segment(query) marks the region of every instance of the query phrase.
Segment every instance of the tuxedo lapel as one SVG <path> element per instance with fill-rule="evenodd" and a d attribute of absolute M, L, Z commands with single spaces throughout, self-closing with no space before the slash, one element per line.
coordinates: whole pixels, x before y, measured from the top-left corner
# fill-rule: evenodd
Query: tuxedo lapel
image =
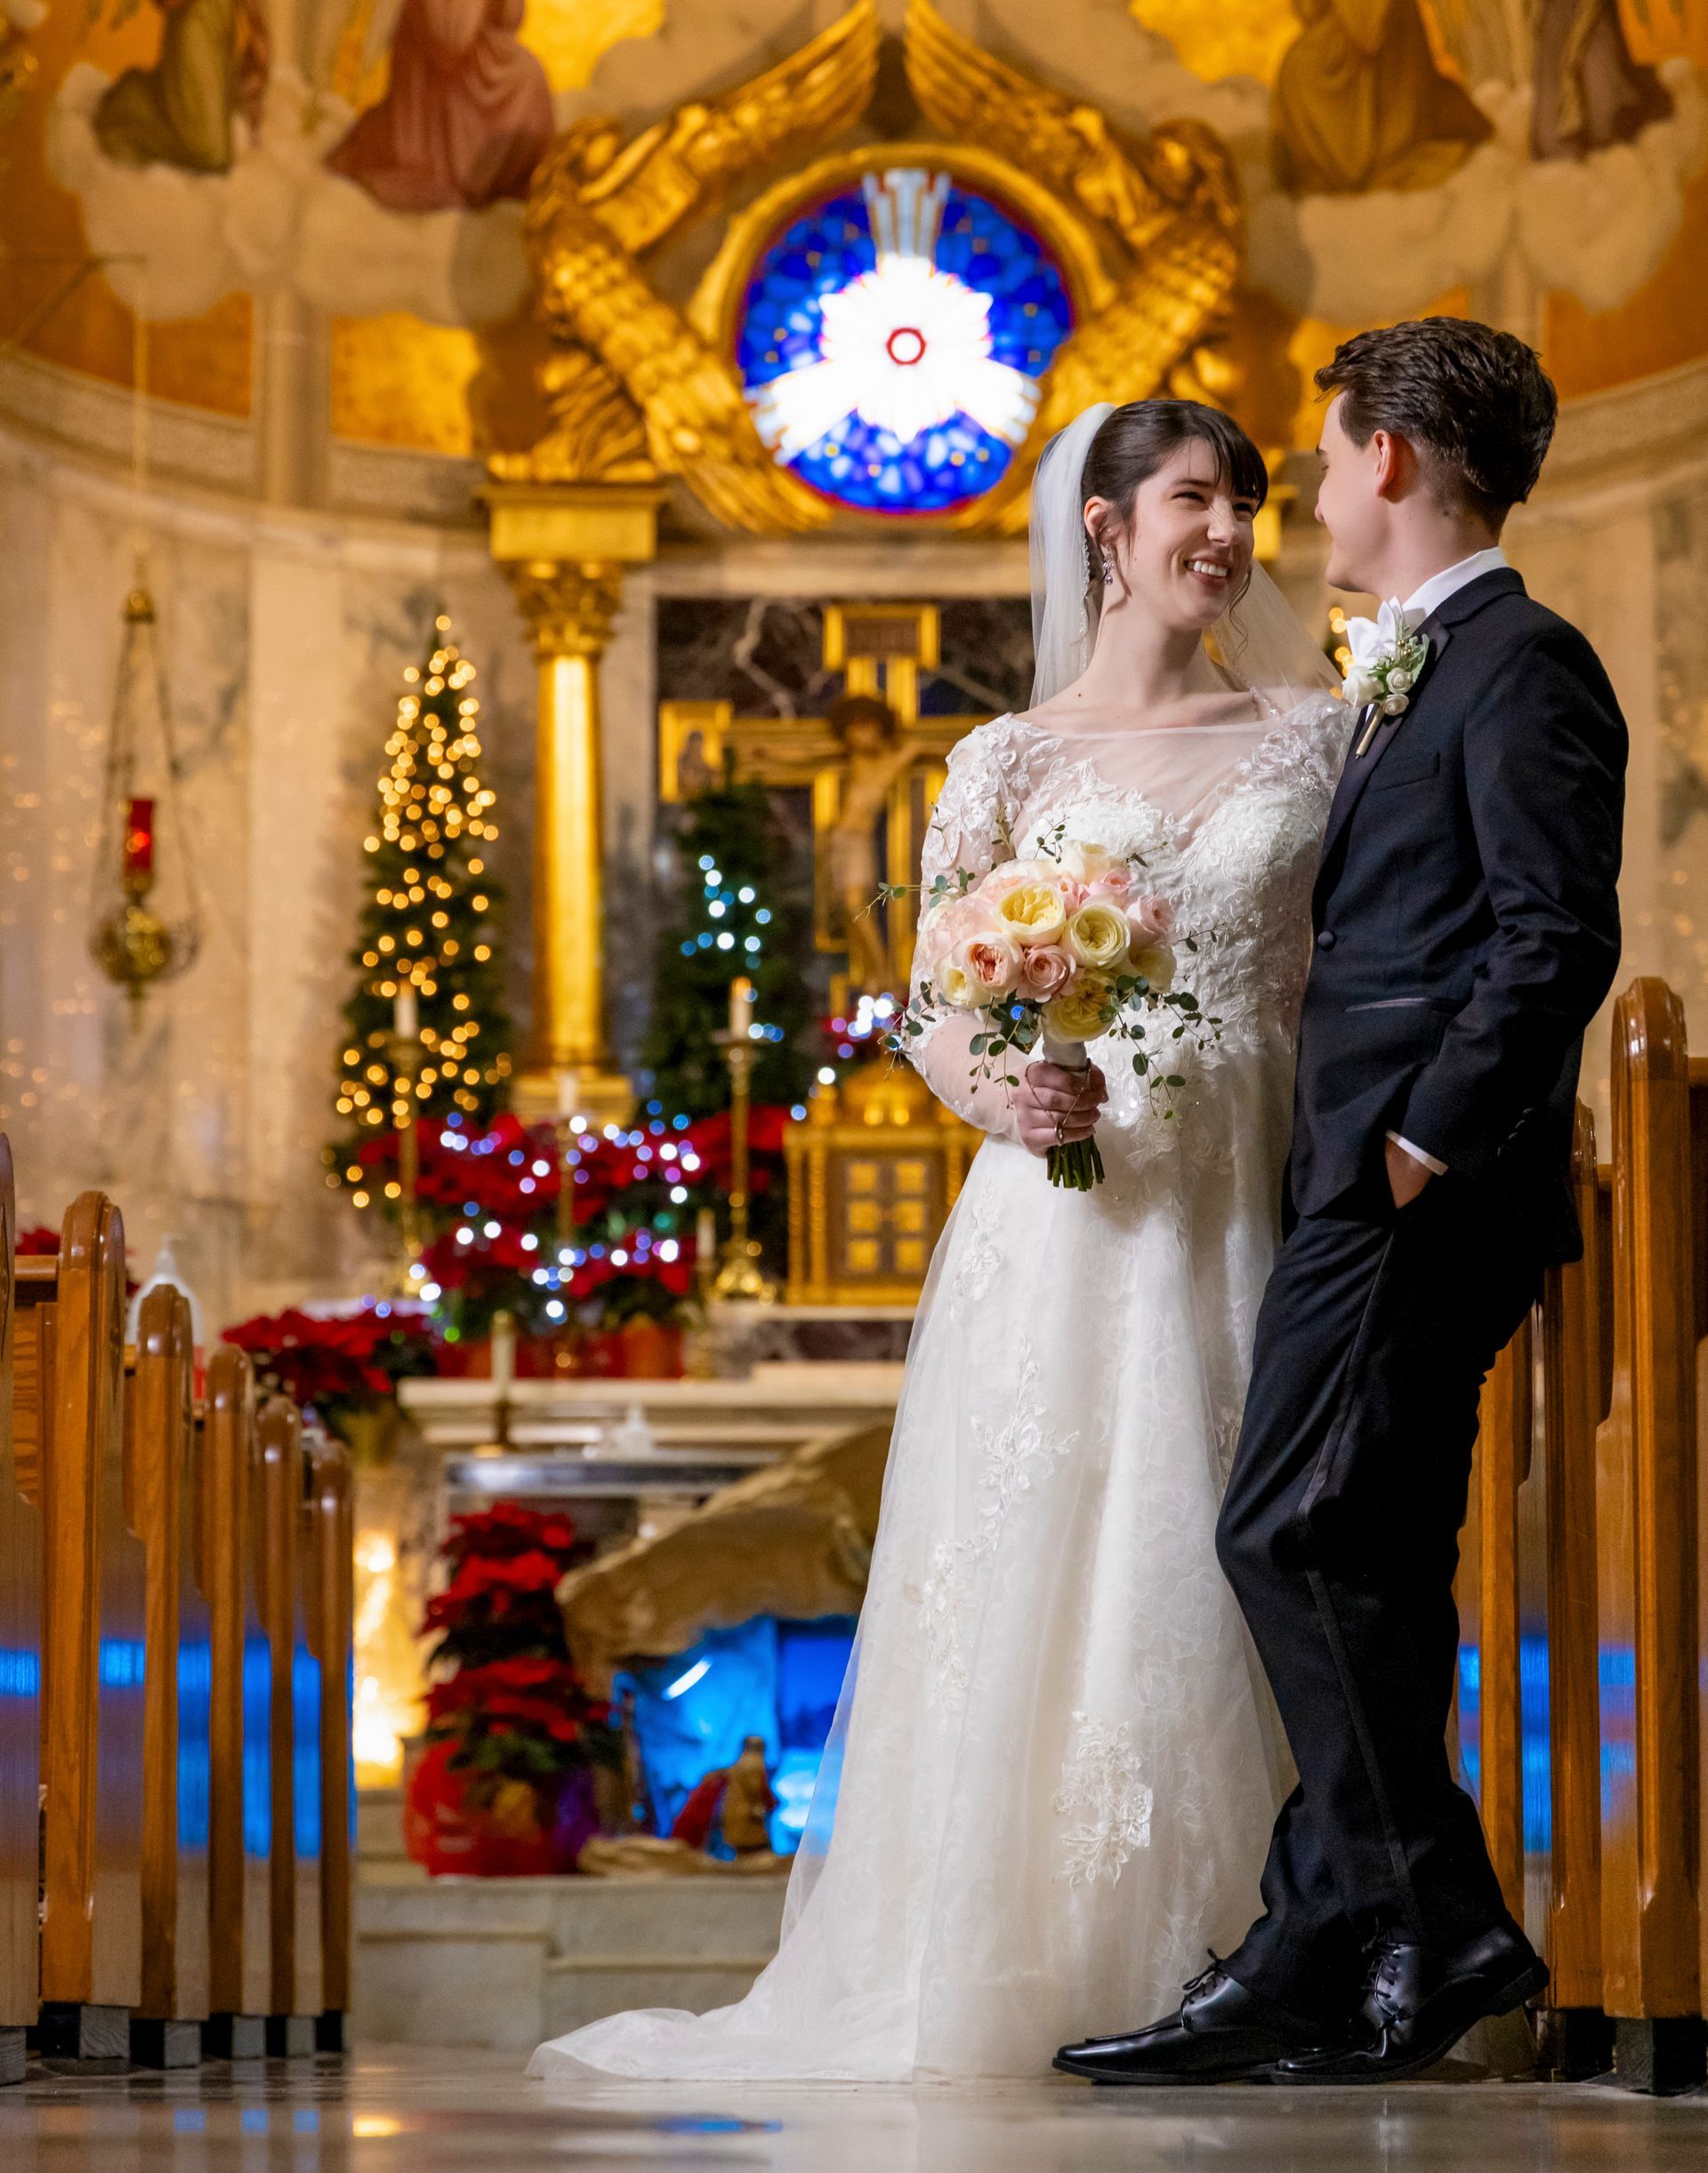
<path fill-rule="evenodd" d="M 1361 715 L 1352 735 L 1349 754 L 1337 785 L 1324 836 L 1317 882 L 1318 894 L 1332 856 L 1384 754 L 1414 720 L 1442 656 L 1453 640 L 1455 628 L 1500 595 L 1524 590 L 1521 578 L 1512 568 L 1500 568 L 1479 576 L 1444 600 L 1418 630 L 1429 636 L 1429 652 L 1406 709 L 1398 717 L 1382 719 L 1364 755 L 1357 753 L 1367 727 L 1367 717 Z"/>
<path fill-rule="evenodd" d="M 1361 712 L 1354 728 L 1348 754 L 1331 807 L 1322 849 L 1322 863 L 1325 866 L 1385 753 L 1414 716 L 1441 654 L 1451 638 L 1451 629 L 1431 617 L 1418 630 L 1429 635 L 1429 652 L 1409 698 L 1406 709 L 1395 717 L 1379 717 L 1374 736 L 1365 744 L 1370 719 L 1368 710 Z"/>

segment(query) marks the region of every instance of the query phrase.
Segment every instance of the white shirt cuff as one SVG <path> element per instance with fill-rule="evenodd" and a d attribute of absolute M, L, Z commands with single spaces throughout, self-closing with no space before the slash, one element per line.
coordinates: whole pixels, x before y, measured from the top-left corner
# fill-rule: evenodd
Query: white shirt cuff
<path fill-rule="evenodd" d="M 1437 1176 L 1444 1176 L 1448 1173 L 1447 1165 L 1406 1139 L 1396 1131 L 1390 1129 L 1385 1137 L 1410 1156 Z"/>

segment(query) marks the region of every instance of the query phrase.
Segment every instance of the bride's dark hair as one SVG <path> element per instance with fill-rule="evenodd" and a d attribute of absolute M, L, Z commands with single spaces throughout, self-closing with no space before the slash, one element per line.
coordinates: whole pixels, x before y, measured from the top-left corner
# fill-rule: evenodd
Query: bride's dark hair
<path fill-rule="evenodd" d="M 1095 497 L 1110 503 L 1124 527 L 1131 524 L 1138 488 L 1184 447 L 1196 441 L 1207 445 L 1215 457 L 1219 479 L 1228 482 L 1237 495 L 1252 499 L 1260 509 L 1267 497 L 1270 480 L 1261 453 L 1248 434 L 1228 414 L 1199 402 L 1179 399 L 1152 399 L 1128 403 L 1114 408 L 1094 433 L 1081 472 L 1081 509 Z M 1101 581 L 1087 535 L 1088 577 L 1097 585 Z"/>

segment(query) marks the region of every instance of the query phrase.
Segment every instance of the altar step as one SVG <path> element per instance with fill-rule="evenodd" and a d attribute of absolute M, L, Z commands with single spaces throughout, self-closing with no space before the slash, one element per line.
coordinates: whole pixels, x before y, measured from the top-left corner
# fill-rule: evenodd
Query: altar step
<path fill-rule="evenodd" d="M 362 2042 L 475 2047 L 526 2054 L 538 2042 L 616 2011 L 639 2007 L 705 2009 L 740 1999 L 775 1952 L 780 1932 L 786 1877 L 729 1875 L 678 1880 L 566 1877 L 432 1880 L 407 1859 L 365 1855 L 355 1894 L 355 2029 Z"/>

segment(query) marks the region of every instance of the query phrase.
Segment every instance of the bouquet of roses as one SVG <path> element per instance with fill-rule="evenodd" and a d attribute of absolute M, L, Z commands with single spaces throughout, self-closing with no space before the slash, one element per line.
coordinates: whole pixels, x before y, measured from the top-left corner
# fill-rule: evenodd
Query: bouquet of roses
<path fill-rule="evenodd" d="M 1033 857 L 1007 859 L 979 878 L 958 868 L 935 879 L 918 929 L 915 994 L 898 1021 L 892 1044 L 901 1050 L 949 1011 L 975 1014 L 979 1027 L 971 1042 L 974 1080 L 997 1077 L 1011 1088 L 1019 1082 L 1010 1066 L 1017 1050 L 1078 1071 L 1090 1068 L 1084 1044 L 1113 1033 L 1132 1043 L 1132 1066 L 1164 1104 L 1184 1082 L 1146 1044 L 1158 1023 L 1172 1042 L 1213 1040 L 1219 1022 L 1204 1015 L 1194 994 L 1178 985 L 1171 905 L 1140 889 L 1140 865 L 1096 844 L 1067 839 L 1059 825 Z M 1051 1182 L 1083 1191 L 1103 1179 L 1104 1167 L 1094 1137 L 1051 1147 L 1046 1161 Z"/>

